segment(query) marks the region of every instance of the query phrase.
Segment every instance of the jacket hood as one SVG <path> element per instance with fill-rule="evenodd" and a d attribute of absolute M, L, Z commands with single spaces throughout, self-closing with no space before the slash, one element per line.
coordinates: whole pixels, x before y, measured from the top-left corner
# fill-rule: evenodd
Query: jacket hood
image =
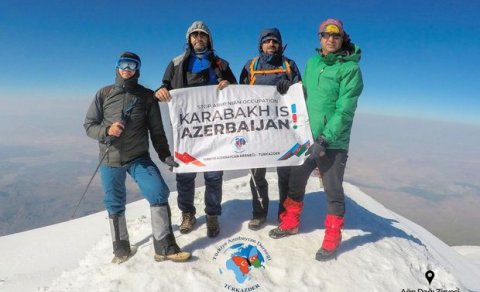
<path fill-rule="evenodd" d="M 282 39 L 280 31 L 276 28 L 269 28 L 261 31 L 258 42 L 258 48 L 260 53 L 262 53 L 262 42 L 266 39 L 276 39 L 279 43 L 279 52 L 278 52 L 281 56 L 283 53 L 283 46 Z"/>
<path fill-rule="evenodd" d="M 190 45 L 189 38 L 191 33 L 198 31 L 203 32 L 207 34 L 209 39 L 209 44 L 208 48 L 213 51 L 213 40 L 211 32 L 206 24 L 202 21 L 196 21 L 192 23 L 192 24 L 188 29 L 186 33 L 186 43 L 188 47 L 192 47 Z"/>
<path fill-rule="evenodd" d="M 323 59 L 325 63 L 329 65 L 333 64 L 338 61 L 344 62 L 348 61 L 352 61 L 357 63 L 360 61 L 361 57 L 361 51 L 360 47 L 352 43 L 350 43 L 347 47 L 336 53 L 331 53 L 325 56 L 321 55 L 321 49 L 317 49 L 320 55 Z"/>
<path fill-rule="evenodd" d="M 116 72 L 115 85 L 123 88 L 128 92 L 133 94 L 138 87 L 139 86 L 138 81 L 140 74 L 139 70 L 136 71 L 134 76 L 128 79 L 123 79 L 120 75 L 118 71 L 116 68 Z"/>

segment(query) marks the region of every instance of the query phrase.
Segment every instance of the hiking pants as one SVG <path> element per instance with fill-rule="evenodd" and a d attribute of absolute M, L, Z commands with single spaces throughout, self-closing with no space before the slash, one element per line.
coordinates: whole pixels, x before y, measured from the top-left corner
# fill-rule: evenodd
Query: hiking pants
<path fill-rule="evenodd" d="M 291 167 L 287 196 L 300 203 L 304 200 L 305 188 L 311 173 L 317 166 L 320 171 L 324 188 L 326 194 L 327 208 L 327 214 L 330 214 L 343 217 L 345 212 L 345 200 L 343 186 L 344 173 L 348 156 L 347 152 L 342 150 L 330 150 L 328 149 L 325 156 L 315 160 L 307 159 L 303 165 Z"/>
<path fill-rule="evenodd" d="M 257 218 L 266 217 L 268 213 L 269 203 L 268 187 L 268 183 L 265 177 L 266 175 L 266 168 L 260 168 L 258 169 L 251 169 L 252 177 L 250 180 L 250 185 L 252 194 L 252 198 L 253 218 Z M 278 182 L 279 196 L 279 205 L 277 217 L 284 211 L 283 203 L 287 197 L 289 176 L 291 167 L 287 166 L 285 167 L 277 167 Z"/>
<path fill-rule="evenodd" d="M 258 168 L 256 169 L 251 169 L 251 174 L 250 185 L 252 196 L 252 205 L 253 213 L 252 211 L 253 218 L 257 218 L 266 217 L 268 212 L 269 203 L 268 188 L 268 183 L 266 179 L 266 168 Z"/>
<path fill-rule="evenodd" d="M 278 182 L 279 198 L 278 217 L 278 219 L 280 215 L 285 209 L 283 205 L 284 202 L 287 197 L 289 188 L 289 180 L 292 167 L 290 166 L 286 166 L 284 167 L 277 167 Z"/>
<path fill-rule="evenodd" d="M 205 188 L 204 201 L 205 199 L 205 213 L 209 215 L 221 215 L 222 190 L 223 178 L 223 171 L 212 171 L 210 172 L 204 172 Z M 196 209 L 194 205 L 195 184 L 195 180 L 197 173 L 178 173 L 176 176 L 178 196 L 177 201 L 179 209 L 184 213 L 196 213 Z"/>
<path fill-rule="evenodd" d="M 127 173 L 132 177 L 139 187 L 142 194 L 151 206 L 159 204 L 163 204 L 168 202 L 169 190 L 157 167 L 150 158 L 141 158 L 131 162 L 124 166 L 116 167 L 102 165 L 100 169 L 101 181 L 104 192 L 104 205 L 110 215 L 120 215 L 124 213 L 126 201 L 126 191 L 125 182 Z"/>

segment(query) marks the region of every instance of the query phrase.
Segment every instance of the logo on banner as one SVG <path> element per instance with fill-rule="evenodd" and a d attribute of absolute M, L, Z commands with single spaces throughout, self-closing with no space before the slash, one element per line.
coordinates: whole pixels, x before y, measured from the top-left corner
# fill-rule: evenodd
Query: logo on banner
<path fill-rule="evenodd" d="M 279 158 L 278 160 L 286 160 L 294 156 L 300 157 L 310 146 L 310 141 L 308 141 L 303 144 L 302 145 L 298 143 L 297 143 Z"/>
<path fill-rule="evenodd" d="M 232 144 L 234 148 L 234 152 L 239 153 L 243 152 L 245 151 L 247 142 L 247 138 L 243 136 L 237 136 L 232 139 Z"/>
<path fill-rule="evenodd" d="M 218 247 L 213 259 L 217 262 L 219 267 L 218 271 L 225 281 L 224 288 L 230 291 L 253 291 L 261 287 L 258 281 L 262 274 L 261 271 L 266 269 L 266 263 L 272 260 L 268 252 L 261 242 L 254 239 L 238 236 L 223 243 Z"/>
<path fill-rule="evenodd" d="M 199 167 L 205 166 L 205 164 L 204 164 L 196 158 L 192 156 L 186 152 L 183 153 L 175 152 L 175 157 L 182 162 L 186 164 L 192 164 Z"/>

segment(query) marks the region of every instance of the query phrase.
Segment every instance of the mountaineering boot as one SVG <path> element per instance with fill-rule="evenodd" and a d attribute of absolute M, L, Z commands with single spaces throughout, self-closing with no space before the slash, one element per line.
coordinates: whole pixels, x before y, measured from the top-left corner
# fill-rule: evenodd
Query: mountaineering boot
<path fill-rule="evenodd" d="M 218 221 L 218 216 L 216 215 L 208 215 L 207 213 L 206 217 L 207 229 L 207 236 L 210 237 L 215 237 L 219 234 L 220 230 L 220 229 Z"/>
<path fill-rule="evenodd" d="M 248 224 L 248 228 L 252 230 L 257 230 L 261 228 L 265 223 L 266 221 L 266 217 L 259 217 L 255 218 L 255 217 L 251 219 Z"/>
<path fill-rule="evenodd" d="M 270 237 L 276 239 L 295 234 L 297 235 L 300 221 L 300 217 L 303 207 L 303 202 L 298 202 L 288 197 L 284 202 L 284 206 L 285 210 L 284 212 L 280 214 L 280 222 L 278 227 L 270 231 L 269 234 Z"/>
<path fill-rule="evenodd" d="M 317 251 L 316 255 L 316 259 L 320 261 L 325 261 L 336 257 L 336 252 L 341 242 L 341 230 L 344 225 L 344 218 L 339 216 L 327 214 L 324 224 L 325 224 L 325 233 L 323 242 L 321 248 Z"/>
<path fill-rule="evenodd" d="M 185 262 L 191 258 L 191 253 L 183 251 L 180 248 L 176 243 L 171 224 L 171 212 L 168 203 L 151 206 L 151 218 L 153 238 L 153 243 L 155 252 L 154 259 L 158 261 L 170 260 L 176 262 Z"/>
<path fill-rule="evenodd" d="M 125 214 L 118 215 L 117 213 L 113 215 L 109 215 L 109 219 L 112 241 L 114 258 L 112 259 L 112 263 L 120 264 L 126 261 L 130 257 L 131 253 L 129 238 L 126 222 Z"/>
<path fill-rule="evenodd" d="M 276 239 L 277 239 L 291 235 L 297 234 L 298 232 L 298 228 L 285 229 L 285 230 L 279 226 L 274 229 L 270 230 L 269 235 L 271 238 Z"/>
<path fill-rule="evenodd" d="M 191 257 L 191 252 L 182 251 L 176 243 L 175 238 L 173 234 L 168 234 L 162 239 L 158 241 L 154 239 L 154 245 L 155 251 L 154 260 L 159 262 L 161 261 L 170 260 L 174 262 L 184 262 L 188 261 Z"/>
<path fill-rule="evenodd" d="M 196 222 L 195 213 L 185 212 L 183 213 L 182 214 L 182 222 L 180 226 L 179 225 L 179 230 L 183 235 L 192 231 L 194 226 Z"/>

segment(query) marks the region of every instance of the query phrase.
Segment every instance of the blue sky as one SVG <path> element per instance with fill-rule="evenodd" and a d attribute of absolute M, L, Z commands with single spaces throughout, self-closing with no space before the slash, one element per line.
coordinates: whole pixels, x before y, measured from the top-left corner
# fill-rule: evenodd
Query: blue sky
<path fill-rule="evenodd" d="M 0 59 L 5 67 L 0 76 L 1 100 L 8 98 L 37 101 L 47 97 L 91 100 L 100 87 L 113 82 L 115 61 L 120 52 L 127 50 L 135 51 L 143 58 L 141 83 L 154 89 L 158 86 L 168 62 L 183 51 L 185 40 L 185 31 L 194 20 L 204 20 L 211 28 L 217 53 L 228 61 L 237 78 L 244 63 L 257 53 L 258 36 L 261 29 L 278 26 L 288 47 L 285 54 L 295 60 L 302 72 L 307 59 L 315 53 L 314 49 L 318 46 L 317 31 L 320 21 L 330 17 L 342 19 L 346 30 L 363 51 L 361 66 L 364 76 L 365 88 L 359 103 L 358 111 L 480 124 L 480 62 L 478 56 L 480 52 L 480 1 L 471 0 L 455 1 L 269 1 L 83 1 L 64 0 L 46 1 L 2 0 L 0 4 Z"/>

